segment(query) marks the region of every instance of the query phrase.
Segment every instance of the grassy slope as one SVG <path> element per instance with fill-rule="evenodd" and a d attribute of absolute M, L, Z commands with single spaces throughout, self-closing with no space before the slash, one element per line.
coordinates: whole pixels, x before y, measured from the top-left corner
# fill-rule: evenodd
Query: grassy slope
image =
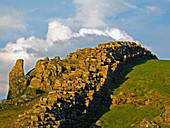
<path fill-rule="evenodd" d="M 40 95 L 39 97 L 38 95 L 37 99 L 32 100 L 26 103 L 22 103 L 24 104 L 21 106 L 20 105 L 18 106 L 15 105 L 15 102 L 9 105 L 7 104 L 3 104 L 1 107 L 3 108 L 0 108 L 0 128 L 7 128 L 8 126 L 8 124 L 14 123 L 16 121 L 19 114 L 23 114 L 26 110 L 27 111 L 32 108 L 34 104 L 36 104 L 39 100 Z M 29 105 L 26 105 L 27 104 Z"/>
<path fill-rule="evenodd" d="M 147 105 L 136 106 L 133 104 L 129 104 L 127 103 L 115 106 L 112 110 L 107 112 L 102 116 L 101 115 L 100 119 L 103 123 L 103 127 L 106 128 L 118 128 L 135 127 L 139 127 L 139 123 L 141 122 L 143 118 L 147 118 L 153 120 L 154 120 L 154 117 L 158 116 L 163 113 L 164 113 L 165 109 L 164 108 L 168 103 L 170 95 L 170 61 L 162 60 L 150 60 L 145 63 L 138 65 L 134 67 L 130 67 L 126 69 L 121 77 L 117 82 L 116 86 L 121 86 L 115 89 L 114 88 L 114 93 L 117 97 L 120 93 L 125 93 L 125 95 L 127 95 L 131 93 L 133 93 L 137 95 L 137 97 L 140 97 L 144 99 L 150 99 L 150 103 Z M 168 127 L 161 124 L 159 124 L 163 127 Z M 132 71 L 129 73 L 127 72 Z M 123 80 L 126 79 L 126 81 Z M 127 74 L 126 76 L 124 75 Z"/>
<path fill-rule="evenodd" d="M 9 123 L 12 123 L 16 121 L 16 116 L 17 118 L 19 114 L 23 114 L 25 110 L 31 109 L 29 108 L 31 107 L 26 107 L 24 106 L 19 108 L 18 106 L 13 105 L 9 107 L 4 110 L 0 110 L 0 127 L 3 128 L 7 128 Z"/>
<path fill-rule="evenodd" d="M 121 128 L 129 127 L 134 126 L 132 127 L 137 127 L 141 120 L 146 117 L 147 118 L 152 119 L 162 113 L 164 113 L 164 109 L 162 108 L 162 104 L 167 104 L 170 91 L 169 87 L 170 83 L 170 61 L 155 60 L 151 60 L 141 65 L 138 65 L 134 67 L 132 72 L 129 71 L 131 71 L 133 66 L 127 68 L 121 78 L 117 82 L 116 86 L 120 86 L 121 87 L 115 89 L 115 94 L 120 94 L 118 93 L 122 92 L 126 94 L 131 93 L 136 93 L 136 95 L 150 97 L 150 99 L 154 99 L 153 102 L 155 99 L 155 102 L 162 100 L 163 102 L 160 106 L 156 106 L 153 104 L 146 106 L 141 107 L 130 104 L 127 104 L 119 105 L 115 107 L 110 111 L 109 112 L 107 108 L 102 107 L 100 111 L 102 115 L 104 111 L 108 111 L 107 113 L 100 117 L 100 119 L 103 123 L 104 125 L 103 126 L 107 128 Z M 36 101 L 32 101 L 28 107 L 24 106 L 18 106 L 20 107 L 14 105 L 8 106 L 4 110 L 0 109 L 0 127 L 4 128 L 8 127 L 8 123 L 11 123 L 15 121 L 17 116 L 27 110 L 29 110 Z M 153 89 L 155 92 L 154 94 L 150 94 L 150 93 Z M 131 72 L 128 74 L 126 73 Z M 99 118 L 99 115 L 98 116 L 97 118 Z M 126 76 L 124 75 L 127 74 Z M 126 80 L 125 82 L 123 81 Z M 138 91 L 133 91 L 136 90 Z"/>

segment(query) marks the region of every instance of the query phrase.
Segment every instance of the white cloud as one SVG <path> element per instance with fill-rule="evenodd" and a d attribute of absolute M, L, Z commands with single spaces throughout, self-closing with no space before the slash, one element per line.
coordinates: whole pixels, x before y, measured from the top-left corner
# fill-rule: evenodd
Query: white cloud
<path fill-rule="evenodd" d="M 113 0 L 115 1 L 107 0 L 98 0 L 96 3 L 96 0 L 85 0 L 87 1 L 79 0 L 74 0 L 74 4 L 76 5 L 77 9 L 77 13 L 75 19 L 76 20 L 81 22 L 84 24 L 81 26 L 88 28 L 95 28 L 104 27 L 108 27 L 106 23 L 105 22 L 105 18 L 112 16 L 112 17 L 121 12 L 131 9 L 135 9 L 136 7 L 136 6 L 129 4 L 123 0 Z"/>
<path fill-rule="evenodd" d="M 87 35 L 91 35 L 104 36 L 109 37 L 115 40 L 119 40 L 126 41 L 126 40 L 130 41 L 134 41 L 135 40 L 124 31 L 120 30 L 121 29 L 115 28 L 107 29 L 103 31 L 104 30 L 93 29 L 83 28 L 79 30 L 79 33 L 75 33 L 74 32 L 73 37 L 78 37 L 82 36 L 82 37 Z"/>
<path fill-rule="evenodd" d="M 124 31 L 121 30 L 117 28 L 111 28 L 113 29 L 108 30 L 110 29 L 106 30 L 106 33 L 111 37 L 116 40 L 130 41 L 134 41 L 135 40 Z"/>
<path fill-rule="evenodd" d="M 155 13 L 160 15 L 164 13 L 164 10 L 156 6 L 146 6 L 147 12 L 150 13 Z"/>
<path fill-rule="evenodd" d="M 127 40 L 134 41 L 134 39 L 125 32 L 117 28 L 113 28 L 104 30 L 95 29 L 81 28 L 78 33 L 72 33 L 72 30 L 67 26 L 62 24 L 57 21 L 53 21 L 48 24 L 48 30 L 46 38 L 46 40 L 40 39 L 33 36 L 30 37 L 26 39 L 22 37 L 17 40 L 16 43 L 9 42 L 4 48 L 0 49 L 0 55 L 3 61 L 5 61 L 11 58 L 10 60 L 15 60 L 19 58 L 25 59 L 32 58 L 43 57 L 41 56 L 44 52 L 44 54 L 49 53 L 51 54 L 49 49 L 57 45 L 61 45 L 62 47 L 66 47 L 62 45 L 71 45 L 75 44 L 75 40 L 79 41 L 80 40 L 83 38 L 85 44 L 85 41 L 89 40 L 88 38 L 100 36 L 104 38 L 115 40 Z M 56 51 L 62 48 L 60 47 L 56 47 Z M 81 42 L 79 42 L 80 44 L 81 46 Z M 6 55 L 5 57 L 3 56 Z"/>
<path fill-rule="evenodd" d="M 50 46 L 54 44 L 56 42 L 67 41 L 71 39 L 72 38 L 81 37 L 85 37 L 87 35 L 104 36 L 109 37 L 115 40 L 128 40 L 133 41 L 135 40 L 131 37 L 125 32 L 117 28 L 108 29 L 104 30 L 94 29 L 85 28 L 81 28 L 78 33 L 72 33 L 71 27 L 70 29 L 69 27 L 64 25 L 57 21 L 53 21 L 48 24 L 48 30 L 46 38 L 47 44 Z"/>
<path fill-rule="evenodd" d="M 63 25 L 57 21 L 53 21 L 49 23 L 48 26 L 48 32 L 46 37 L 47 39 L 47 43 L 51 45 L 52 45 L 53 42 L 58 41 L 62 41 L 70 39 L 72 35 L 72 32 L 70 28 L 64 25 Z"/>
<path fill-rule="evenodd" d="M 102 35 L 106 36 L 106 33 L 100 30 L 97 29 L 93 29 L 83 28 L 79 30 L 78 36 L 86 36 L 84 35 L 89 34 L 93 35 L 93 34 L 101 36 Z M 76 34 L 75 35 L 76 37 Z"/>
<path fill-rule="evenodd" d="M 108 18 L 112 17 L 112 19 L 118 14 L 122 12 L 124 12 L 128 10 L 137 9 L 137 7 L 131 4 L 130 4 L 123 0 L 113 0 L 115 1 L 109 0 L 98 0 L 96 4 L 96 0 L 85 0 L 87 1 L 79 0 L 73 0 L 73 4 L 74 4 L 76 8 L 76 12 L 74 16 L 75 17 L 70 17 L 65 19 L 61 18 L 52 18 L 47 21 L 51 21 L 55 20 L 59 22 L 67 25 L 73 31 L 77 31 L 82 28 L 99 29 L 105 29 L 111 26 L 115 26 L 115 24 L 113 20 L 112 22 L 113 23 L 108 25 Z"/>
<path fill-rule="evenodd" d="M 136 9 L 137 7 L 128 3 L 123 0 L 113 0 L 115 1 L 109 0 L 98 0 L 96 4 L 96 0 L 85 0 L 87 1 L 79 0 L 74 0 L 73 3 L 76 7 L 76 13 L 74 17 L 70 17 L 66 19 L 59 18 L 55 19 L 56 20 L 62 23 L 67 24 L 70 28 L 74 29 L 79 28 L 79 29 L 83 27 L 86 28 L 96 29 L 99 28 L 107 28 L 108 26 L 107 22 L 106 24 L 106 19 L 109 17 L 114 17 L 118 14 L 125 11 L 132 9 Z"/>

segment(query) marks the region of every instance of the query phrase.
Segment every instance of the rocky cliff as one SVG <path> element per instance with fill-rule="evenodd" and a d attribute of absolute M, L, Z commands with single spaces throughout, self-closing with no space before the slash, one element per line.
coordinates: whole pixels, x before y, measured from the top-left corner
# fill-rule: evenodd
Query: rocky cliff
<path fill-rule="evenodd" d="M 8 99 L 13 100 L 18 100 L 18 105 L 22 105 L 23 103 L 36 98 L 40 95 L 39 101 L 28 111 L 21 115 L 18 115 L 18 119 L 15 123 L 10 125 L 9 127 L 21 127 L 25 126 L 36 127 L 60 127 L 67 128 L 71 127 L 76 128 L 80 127 L 82 128 L 86 126 L 89 120 L 91 120 L 99 107 L 101 102 L 106 99 L 107 94 L 109 98 L 108 90 L 109 86 L 113 85 L 114 81 L 121 73 L 122 69 L 130 64 L 141 60 L 148 59 L 158 59 L 155 55 L 151 54 L 151 52 L 137 44 L 133 42 L 115 41 L 117 42 L 112 42 L 100 44 L 94 49 L 90 48 L 80 49 L 75 52 L 69 54 L 66 58 L 61 60 L 58 56 L 52 59 L 46 58 L 37 62 L 34 69 L 25 75 L 23 71 L 23 60 L 18 60 L 9 75 L 9 88 Z"/>

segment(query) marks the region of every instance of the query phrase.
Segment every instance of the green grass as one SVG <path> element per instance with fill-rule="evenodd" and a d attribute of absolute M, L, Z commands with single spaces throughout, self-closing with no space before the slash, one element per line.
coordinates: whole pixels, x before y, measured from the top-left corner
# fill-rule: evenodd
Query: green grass
<path fill-rule="evenodd" d="M 25 111 L 31 108 L 29 105 L 29 107 L 25 107 L 25 106 L 20 107 L 13 105 L 11 105 L 11 106 L 7 108 L 4 110 L 0 110 L 0 127 L 2 128 L 6 128 L 9 126 L 7 125 L 16 121 L 16 116 L 17 118 L 19 114 L 23 114 L 24 112 Z"/>
<path fill-rule="evenodd" d="M 135 66 L 133 69 L 133 71 L 126 75 L 126 78 L 128 78 L 128 80 L 124 82 L 121 86 L 122 88 L 116 90 L 127 91 L 127 89 L 132 92 L 135 89 L 141 89 L 142 87 L 148 90 L 147 91 L 147 92 L 153 90 L 153 89 L 158 91 L 163 94 L 161 95 L 166 95 L 170 94 L 170 88 L 169 90 L 170 80 L 170 61 L 160 60 L 150 60 L 143 64 Z"/>
<path fill-rule="evenodd" d="M 0 108 L 0 128 L 7 128 L 9 124 L 14 123 L 16 121 L 19 114 L 23 114 L 26 110 L 27 111 L 32 108 L 34 104 L 35 104 L 39 101 L 39 97 L 42 95 L 38 96 L 37 98 L 26 103 L 23 103 L 23 106 L 16 106 L 15 103 L 9 105 L 5 104 L 1 105 L 2 108 Z M 30 104 L 28 105 L 25 104 Z"/>
<path fill-rule="evenodd" d="M 101 121 L 104 123 L 103 127 L 106 128 L 126 128 L 131 126 L 132 127 L 137 127 L 142 119 L 147 117 L 147 118 L 151 119 L 158 115 L 162 113 L 162 111 L 155 109 L 157 108 L 149 107 L 144 107 L 140 108 L 133 105 L 125 104 L 126 105 L 117 106 L 111 111 L 110 111 L 106 113 L 101 117 Z"/>
<path fill-rule="evenodd" d="M 127 68 L 124 71 L 120 77 L 121 78 L 116 81 L 116 84 L 113 84 L 111 88 L 114 89 L 114 95 L 119 96 L 120 92 L 126 93 L 124 94 L 127 95 L 131 93 L 135 93 L 136 95 L 142 99 L 151 99 L 150 105 L 146 105 L 136 106 L 133 104 L 127 104 L 129 103 L 121 104 L 116 106 L 111 110 L 107 112 L 102 116 L 99 118 L 103 123 L 103 127 L 106 128 L 123 128 L 132 127 L 136 128 L 139 127 L 139 123 L 141 122 L 143 118 L 147 118 L 153 120 L 157 116 L 164 113 L 165 111 L 164 106 L 168 105 L 170 94 L 170 61 L 166 60 L 149 60 L 142 64 L 138 63 L 136 66 L 132 65 Z M 162 126 L 164 125 L 160 124 L 158 124 Z"/>

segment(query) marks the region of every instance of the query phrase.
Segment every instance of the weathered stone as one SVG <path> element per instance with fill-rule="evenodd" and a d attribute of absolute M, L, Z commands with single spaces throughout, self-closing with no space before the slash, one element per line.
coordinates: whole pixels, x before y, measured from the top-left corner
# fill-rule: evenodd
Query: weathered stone
<path fill-rule="evenodd" d="M 9 74 L 9 77 L 20 77 L 24 76 L 24 72 L 23 67 L 24 61 L 22 59 L 18 59 L 16 62 L 15 66 L 14 66 Z"/>
<path fill-rule="evenodd" d="M 23 66 L 24 61 L 22 59 L 18 59 L 16 62 L 15 66 L 14 66 L 9 74 L 9 88 L 8 95 L 7 99 L 10 99 L 18 96 L 26 89 L 27 85 L 29 82 L 29 77 L 27 76 L 24 77 L 24 73 Z"/>
<path fill-rule="evenodd" d="M 50 58 L 46 57 L 42 60 L 47 61 L 49 61 L 49 59 Z"/>
<path fill-rule="evenodd" d="M 97 120 L 96 123 L 97 126 L 102 126 L 103 124 L 101 120 Z"/>
<path fill-rule="evenodd" d="M 41 84 L 41 79 L 39 79 L 35 77 L 33 79 L 32 77 L 30 84 L 36 88 L 39 88 Z"/>
<path fill-rule="evenodd" d="M 63 72 L 63 67 L 59 65 L 57 65 L 57 69 L 58 73 L 59 74 Z"/>
<path fill-rule="evenodd" d="M 36 121 L 38 121 L 38 117 L 36 116 L 31 116 L 31 120 Z"/>
<path fill-rule="evenodd" d="M 49 70 L 45 70 L 43 73 L 43 77 L 48 78 L 50 76 L 51 72 Z"/>
<path fill-rule="evenodd" d="M 46 68 L 46 65 L 45 67 L 46 62 L 43 60 L 38 60 L 35 66 L 36 74 L 42 73 Z"/>
<path fill-rule="evenodd" d="M 47 78 L 44 79 L 44 85 L 45 83 L 46 87 L 50 87 L 51 84 L 51 80 Z M 48 88 L 45 89 L 50 90 Z"/>
<path fill-rule="evenodd" d="M 31 85 L 29 85 L 26 90 L 26 95 L 31 97 L 35 97 L 37 93 L 37 91 L 36 87 L 35 87 Z"/>
<path fill-rule="evenodd" d="M 53 58 L 55 59 L 53 60 L 60 61 L 60 57 L 58 56 L 57 56 Z"/>
<path fill-rule="evenodd" d="M 142 122 L 141 122 L 139 127 L 142 128 L 160 128 L 160 126 L 154 122 L 148 119 L 143 119 Z"/>

